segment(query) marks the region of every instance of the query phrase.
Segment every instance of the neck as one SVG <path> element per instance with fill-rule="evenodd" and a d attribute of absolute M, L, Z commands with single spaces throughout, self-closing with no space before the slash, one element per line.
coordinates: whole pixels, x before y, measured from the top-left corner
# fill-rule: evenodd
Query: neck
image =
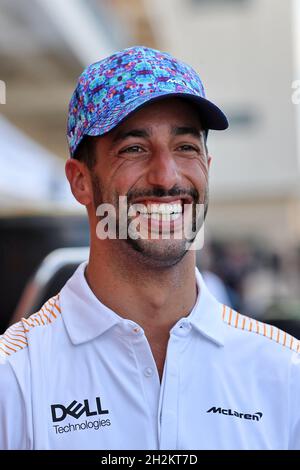
<path fill-rule="evenodd" d="M 125 253 L 112 245 L 109 250 L 107 245 L 112 242 L 108 240 L 108 244 L 103 243 L 101 247 L 91 244 L 91 251 L 89 263 L 86 272 L 86 278 L 94 294 L 107 306 L 121 316 L 136 322 L 144 329 L 167 330 L 168 332 L 181 317 L 187 316 L 194 306 L 196 299 L 195 260 L 194 252 L 190 251 L 175 265 L 167 268 L 149 266 L 145 263 L 137 262 L 137 258 L 143 255 L 139 253 Z"/>
<path fill-rule="evenodd" d="M 111 241 L 99 245 L 91 243 L 91 251 L 89 263 L 86 272 L 87 281 L 97 298 L 109 308 L 124 318 L 132 320 L 142 327 L 149 343 L 157 368 L 160 379 L 162 378 L 170 330 L 177 322 L 181 318 L 188 315 L 196 302 L 197 291 L 195 277 L 195 254 L 191 250 L 176 265 L 166 268 L 149 266 L 140 261 L 141 253 L 127 253 L 110 245 Z"/>

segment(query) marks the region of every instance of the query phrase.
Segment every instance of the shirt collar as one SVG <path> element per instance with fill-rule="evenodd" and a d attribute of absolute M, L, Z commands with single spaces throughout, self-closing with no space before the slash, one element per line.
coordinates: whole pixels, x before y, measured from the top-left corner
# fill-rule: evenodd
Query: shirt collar
<path fill-rule="evenodd" d="M 60 293 L 60 302 L 63 319 L 67 330 L 73 344 L 78 344 L 92 340 L 103 333 L 122 320 L 118 315 L 106 306 L 94 295 L 87 282 L 85 276 L 85 269 L 88 262 L 83 262 L 78 268 L 62 289 Z"/>
<path fill-rule="evenodd" d="M 196 303 L 190 314 L 187 318 L 196 331 L 220 345 L 224 345 L 225 327 L 222 316 L 224 307 L 209 291 L 198 269 L 196 267 L 196 280 L 198 293 Z"/>
<path fill-rule="evenodd" d="M 60 304 L 62 312 L 62 316 L 68 333 L 73 344 L 80 344 L 91 340 L 102 334 L 118 323 L 126 321 L 106 306 L 94 295 L 87 282 L 85 276 L 85 270 L 87 262 L 80 265 L 75 272 L 62 289 L 60 293 Z M 222 306 L 209 292 L 198 269 L 196 267 L 196 280 L 198 293 L 196 303 L 193 309 L 187 319 L 195 330 L 210 339 L 221 345 L 224 343 L 224 325 L 222 319 Z"/>

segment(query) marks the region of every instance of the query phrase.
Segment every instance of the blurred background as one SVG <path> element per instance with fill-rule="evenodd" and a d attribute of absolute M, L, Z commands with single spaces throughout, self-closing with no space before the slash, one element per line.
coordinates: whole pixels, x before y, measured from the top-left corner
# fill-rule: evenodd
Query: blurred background
<path fill-rule="evenodd" d="M 122 48 L 138 44 L 165 50 L 191 64 L 199 73 L 205 84 L 207 95 L 224 109 L 230 121 L 230 129 L 225 132 L 209 132 L 208 148 L 213 157 L 211 172 L 210 206 L 205 229 L 205 248 L 198 253 L 197 261 L 215 295 L 244 314 L 281 326 L 299 338 L 300 334 L 300 45 L 300 0 L 9 0 L 0 0 L 0 308 L 0 333 L 13 320 L 40 306 L 30 281 L 36 280 L 37 269 L 47 254 L 59 248 L 85 247 L 89 244 L 88 226 L 85 213 L 72 197 L 64 176 L 64 163 L 68 155 L 65 133 L 68 103 L 79 75 L 86 65 Z M 60 251 L 58 262 L 51 272 L 60 271 L 64 254 Z M 82 255 L 81 251 L 75 253 L 71 266 L 75 265 Z"/>

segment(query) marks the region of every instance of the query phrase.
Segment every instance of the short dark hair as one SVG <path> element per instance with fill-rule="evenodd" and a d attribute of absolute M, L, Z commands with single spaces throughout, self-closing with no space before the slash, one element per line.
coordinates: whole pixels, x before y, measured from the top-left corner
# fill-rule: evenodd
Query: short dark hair
<path fill-rule="evenodd" d="M 89 136 L 85 136 L 79 144 L 74 154 L 73 158 L 74 158 L 83 163 L 87 166 L 89 170 L 93 170 L 94 167 L 96 163 L 97 157 L 96 159 L 95 142 L 96 137 Z"/>
<path fill-rule="evenodd" d="M 208 129 L 203 129 L 204 137 L 204 141 L 206 153 L 208 154 L 207 140 L 208 136 Z"/>

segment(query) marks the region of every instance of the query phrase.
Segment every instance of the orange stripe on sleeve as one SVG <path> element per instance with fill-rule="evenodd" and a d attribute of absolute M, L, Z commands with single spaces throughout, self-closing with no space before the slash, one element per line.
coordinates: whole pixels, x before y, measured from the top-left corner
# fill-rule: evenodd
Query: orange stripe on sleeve
<path fill-rule="evenodd" d="M 230 313 L 229 317 L 228 324 L 231 325 L 232 316 L 232 312 L 233 314 L 231 307 L 230 309 Z"/>
<path fill-rule="evenodd" d="M 4 347 L 9 349 L 13 351 L 13 352 L 17 352 L 18 351 L 13 348 L 9 346 L 1 341 L 1 343 Z"/>
<path fill-rule="evenodd" d="M 43 315 L 50 324 L 51 322 L 49 318 L 45 312 L 44 313 L 44 308 L 41 309 Z"/>
<path fill-rule="evenodd" d="M 35 327 L 36 325 L 39 326 L 40 326 L 40 323 L 37 317 L 36 316 L 36 315 L 32 316 L 30 318 L 33 322 L 34 323 L 30 326 Z"/>
<path fill-rule="evenodd" d="M 33 324 L 29 323 L 29 321 L 25 318 L 21 319 L 31 328 L 35 327 L 34 326 Z"/>
<path fill-rule="evenodd" d="M 277 329 L 277 337 L 276 342 L 279 343 L 280 335 L 280 331 L 281 330 Z"/>
<path fill-rule="evenodd" d="M 50 301 L 49 303 L 45 303 L 43 307 L 37 312 L 32 315 L 28 318 L 23 318 L 15 324 L 9 327 L 5 333 L 0 337 L 0 354 L 5 354 L 9 356 L 25 348 L 28 344 L 26 332 L 27 334 L 29 332 L 37 326 L 41 327 L 42 325 L 47 326 L 53 322 L 53 318 L 57 318 L 56 314 L 52 310 L 48 308 Z M 59 307 L 54 303 L 52 309 L 55 309 L 60 312 Z M 55 300 L 58 297 L 54 297 Z M 48 313 L 47 315 L 46 310 Z"/>
<path fill-rule="evenodd" d="M 39 317 L 42 323 L 42 325 L 44 325 L 45 327 L 45 325 L 44 321 L 40 312 L 37 313 L 37 314 Z"/>
<path fill-rule="evenodd" d="M 25 340 L 26 340 L 26 337 L 23 335 L 17 334 L 12 331 L 15 331 L 10 329 L 10 335 L 14 336 L 15 337 L 19 337 Z M 9 333 L 4 333 L 7 334 Z"/>
<path fill-rule="evenodd" d="M 48 302 L 51 307 L 55 307 L 59 313 L 61 313 L 61 309 L 59 307 L 56 302 L 58 301 L 56 299 L 54 303 L 49 302 L 51 301 Z"/>
<path fill-rule="evenodd" d="M 7 333 L 5 333 L 5 337 L 6 336 L 12 340 L 12 341 L 16 341 L 24 344 L 27 345 L 27 342 L 25 337 L 21 337 L 26 341 L 22 341 L 21 339 L 17 338 L 13 338 Z M 20 336 L 19 334 L 18 336 Z"/>
<path fill-rule="evenodd" d="M 246 319 L 244 316 L 242 326 L 242 330 L 244 330 L 246 321 Z"/>
<path fill-rule="evenodd" d="M 235 328 L 239 327 L 238 326 L 239 318 L 239 313 L 237 313 L 236 316 L 235 324 Z"/>
<path fill-rule="evenodd" d="M 57 317 L 53 311 L 53 310 L 48 309 L 46 305 L 45 308 L 49 313 L 49 314 L 54 316 L 54 318 L 58 318 Z"/>
<path fill-rule="evenodd" d="M 57 316 L 54 312 L 53 309 L 51 312 L 50 310 L 50 313 L 56 320 Z"/>
<path fill-rule="evenodd" d="M 14 325 L 10 327 L 11 331 L 17 332 L 18 333 L 22 333 L 22 334 L 24 333 L 24 329 L 15 328 Z"/>
<path fill-rule="evenodd" d="M 6 355 L 10 356 L 11 355 L 0 346 L 0 350 L 2 350 Z"/>
<path fill-rule="evenodd" d="M 284 340 L 283 345 L 284 347 L 286 345 L 286 341 L 287 337 L 286 339 L 287 336 L 285 331 L 284 333 Z"/>
<path fill-rule="evenodd" d="M 226 307 L 223 303 L 223 309 L 222 318 L 224 321 L 226 311 Z"/>
<path fill-rule="evenodd" d="M 3 335 L 2 340 L 3 341 L 4 341 L 6 342 L 2 344 L 6 345 L 6 343 L 11 344 L 14 346 L 18 347 L 18 348 L 22 349 L 22 346 L 12 341 L 9 341 L 6 337 L 6 335 Z"/>
<path fill-rule="evenodd" d="M 10 328 L 12 332 L 15 332 L 24 334 L 24 332 L 28 332 L 30 330 L 27 330 L 24 326 L 23 324 L 23 328 L 22 330 L 20 329 L 14 328 L 13 326 L 11 327 Z"/>
<path fill-rule="evenodd" d="M 59 306 L 56 304 L 54 305 L 60 314 L 61 314 L 61 310 Z"/>

